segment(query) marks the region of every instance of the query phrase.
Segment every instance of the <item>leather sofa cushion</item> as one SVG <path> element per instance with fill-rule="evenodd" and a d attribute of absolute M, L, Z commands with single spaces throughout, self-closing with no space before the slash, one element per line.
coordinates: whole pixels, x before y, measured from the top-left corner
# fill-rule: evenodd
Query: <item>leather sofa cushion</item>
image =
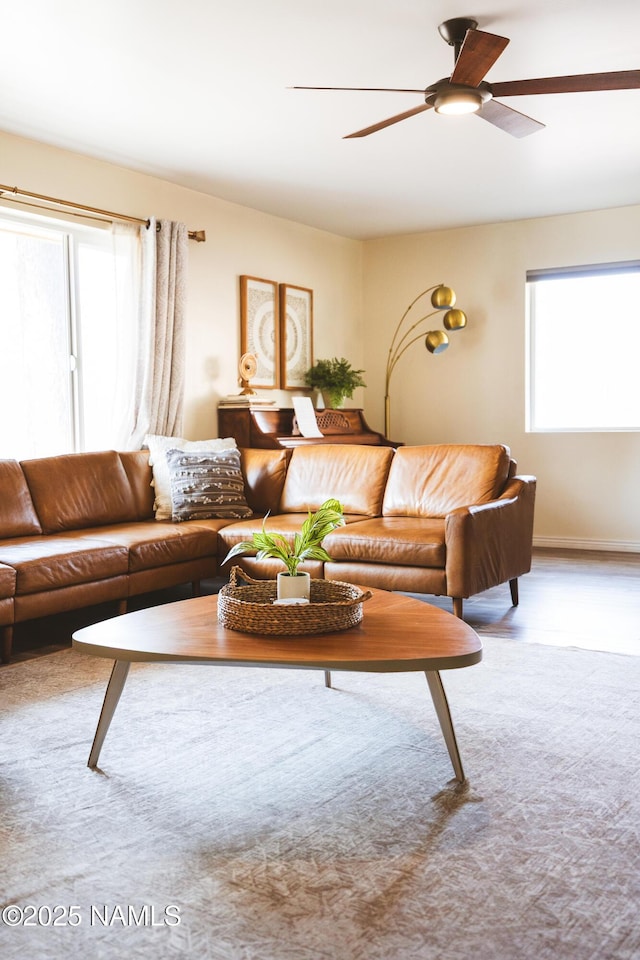
<path fill-rule="evenodd" d="M 16 579 L 16 573 L 14 568 L 0 564 L 0 599 L 4 599 L 12 597 L 15 593 Z"/>
<path fill-rule="evenodd" d="M 380 515 L 385 486 L 394 451 L 391 447 L 348 444 L 317 444 L 298 447 L 293 450 L 284 485 L 279 513 L 289 513 L 315 511 L 329 498 L 337 499 L 343 504 L 344 513 L 371 517 Z"/>
<path fill-rule="evenodd" d="M 376 564 L 360 561 L 343 561 L 339 563 L 324 563 L 324 578 L 331 580 L 340 580 L 366 587 L 373 587 L 386 590 L 439 595 L 447 595 L 447 583 L 444 569 L 433 567 L 425 567 L 398 565 Z"/>
<path fill-rule="evenodd" d="M 393 459 L 385 492 L 382 511 L 384 516 L 427 517 L 443 517 L 458 507 L 485 503 L 499 496 L 506 482 L 510 467 L 510 452 L 508 446 L 497 445 L 435 445 L 398 448 Z"/>
<path fill-rule="evenodd" d="M 21 464 L 26 477 L 37 514 L 44 532 L 51 533 L 80 529 L 103 524 L 128 522 L 137 520 L 136 501 L 123 464 L 117 452 L 113 451 L 65 455 L 25 461 Z"/>
<path fill-rule="evenodd" d="M 113 543 L 128 551 L 129 555 L 129 573 L 177 563 L 181 563 L 203 557 L 216 558 L 218 529 L 228 521 L 220 520 L 187 521 L 176 523 L 152 520 L 150 521 L 96 528 L 84 532 L 88 535 Z"/>
<path fill-rule="evenodd" d="M 135 503 L 136 518 L 140 520 L 152 519 L 154 515 L 154 494 L 152 469 L 149 463 L 149 455 L 147 450 L 119 452 L 119 457 L 127 475 Z"/>
<path fill-rule="evenodd" d="M 362 521 L 334 530 L 324 541 L 324 547 L 334 561 L 362 561 L 381 564 L 444 568 L 446 555 L 445 544 L 445 521 L 441 519 L 426 519 L 395 517 L 382 517 Z"/>
<path fill-rule="evenodd" d="M 105 579 L 127 573 L 128 561 L 126 548 L 96 539 L 71 534 L 66 536 L 32 537 L 0 542 L 0 563 L 14 567 L 16 574 L 16 595 L 36 593 Z"/>
<path fill-rule="evenodd" d="M 63 585 L 58 589 L 16 595 L 14 599 L 14 622 L 18 623 L 36 618 L 49 616 L 111 601 L 125 599 L 128 594 L 128 579 L 126 574 L 101 580 L 71 585 Z"/>
<path fill-rule="evenodd" d="M 245 479 L 245 492 L 248 504 L 254 512 L 262 515 L 277 510 L 280 502 L 288 464 L 291 454 L 290 450 L 280 450 L 249 448 L 244 448 L 240 450 L 242 471 Z"/>
<path fill-rule="evenodd" d="M 41 533 L 42 531 L 29 490 L 25 476 L 18 462 L 14 460 L 0 460 L 0 538 L 18 537 Z"/>

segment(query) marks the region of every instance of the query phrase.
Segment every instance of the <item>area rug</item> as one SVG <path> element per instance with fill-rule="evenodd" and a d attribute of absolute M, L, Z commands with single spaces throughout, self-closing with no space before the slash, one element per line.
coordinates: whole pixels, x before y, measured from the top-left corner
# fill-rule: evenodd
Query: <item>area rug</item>
<path fill-rule="evenodd" d="M 456 785 L 423 675 L 334 674 L 334 689 L 324 688 L 322 672 L 286 670 L 134 664 L 103 749 L 98 773 L 85 766 L 111 665 L 68 650 L 0 668 L 0 955 L 6 960 L 194 958 L 198 960 L 574 960 L 636 960 L 640 955 L 640 763 L 640 658 L 487 638 L 483 663 L 443 674 L 468 782 Z"/>

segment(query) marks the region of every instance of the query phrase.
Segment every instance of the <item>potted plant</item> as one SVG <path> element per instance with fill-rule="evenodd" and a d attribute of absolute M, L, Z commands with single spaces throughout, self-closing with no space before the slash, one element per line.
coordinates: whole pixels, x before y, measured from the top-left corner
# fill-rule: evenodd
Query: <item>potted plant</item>
<path fill-rule="evenodd" d="M 307 385 L 322 392 L 325 403 L 328 398 L 331 408 L 339 408 L 343 403 L 345 398 L 351 398 L 355 389 L 367 386 L 362 378 L 363 370 L 354 370 L 347 359 L 335 357 L 331 359 L 320 359 L 305 373 L 305 381 Z"/>
<path fill-rule="evenodd" d="M 343 507 L 337 499 L 328 499 L 313 515 L 310 511 L 299 532 L 295 534 L 292 545 L 281 533 L 266 531 L 267 514 L 263 520 L 262 531 L 254 533 L 251 540 L 243 541 L 237 544 L 230 550 L 225 558 L 224 563 L 236 556 L 255 550 L 257 559 L 274 558 L 282 561 L 286 568 L 286 572 L 277 573 L 277 587 L 278 599 L 297 598 L 310 599 L 310 574 L 298 570 L 300 563 L 306 560 L 330 561 L 331 557 L 321 545 L 324 538 L 338 526 L 344 525 Z"/>

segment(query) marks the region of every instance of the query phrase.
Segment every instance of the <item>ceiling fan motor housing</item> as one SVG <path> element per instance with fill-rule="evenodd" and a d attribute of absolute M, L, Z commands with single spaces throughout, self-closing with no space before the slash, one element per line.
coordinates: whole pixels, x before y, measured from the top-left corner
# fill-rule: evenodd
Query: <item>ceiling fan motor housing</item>
<path fill-rule="evenodd" d="M 430 86 L 425 91 L 425 102 L 437 108 L 437 102 L 440 98 L 444 99 L 448 96 L 454 96 L 458 93 L 463 94 L 472 94 L 477 99 L 479 108 L 492 98 L 491 87 L 484 81 L 477 86 L 473 86 L 452 83 L 448 78 L 443 78 Z"/>
<path fill-rule="evenodd" d="M 455 60 L 457 60 L 464 39 L 468 30 L 474 30 L 478 28 L 478 23 L 475 19 L 467 18 L 454 18 L 446 21 L 439 25 L 438 30 L 443 39 L 450 45 L 454 47 Z"/>

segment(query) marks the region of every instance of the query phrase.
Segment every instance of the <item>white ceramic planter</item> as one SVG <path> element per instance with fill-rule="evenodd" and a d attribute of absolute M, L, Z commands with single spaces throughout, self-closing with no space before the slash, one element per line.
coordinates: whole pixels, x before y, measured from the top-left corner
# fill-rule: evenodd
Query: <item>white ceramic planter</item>
<path fill-rule="evenodd" d="M 277 573 L 277 597 L 279 600 L 288 599 L 310 599 L 310 575 L 305 572 L 299 572 L 295 577 L 285 572 Z"/>

